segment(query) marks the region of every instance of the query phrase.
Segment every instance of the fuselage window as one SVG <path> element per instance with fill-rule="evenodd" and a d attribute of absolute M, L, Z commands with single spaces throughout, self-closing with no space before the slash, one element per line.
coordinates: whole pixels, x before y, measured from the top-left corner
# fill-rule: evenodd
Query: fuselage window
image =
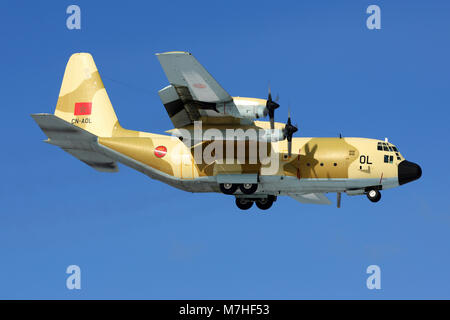
<path fill-rule="evenodd" d="M 384 155 L 384 162 L 387 163 L 389 162 L 389 155 Z"/>
<path fill-rule="evenodd" d="M 393 150 L 396 152 L 398 152 L 398 149 L 394 146 L 392 146 Z"/>
<path fill-rule="evenodd" d="M 380 142 L 377 146 L 377 150 L 381 150 L 382 152 L 383 148 L 381 144 Z"/>
<path fill-rule="evenodd" d="M 392 154 L 389 158 L 389 162 L 392 163 L 393 163 L 393 158 Z"/>
<path fill-rule="evenodd" d="M 332 164 L 335 166 L 337 166 L 337 163 Z"/>
<path fill-rule="evenodd" d="M 383 145 L 384 152 L 385 151 L 389 151 L 389 149 L 387 145 Z"/>
<path fill-rule="evenodd" d="M 393 149 L 390 145 L 389 147 L 388 145 L 389 151 L 393 151 Z"/>

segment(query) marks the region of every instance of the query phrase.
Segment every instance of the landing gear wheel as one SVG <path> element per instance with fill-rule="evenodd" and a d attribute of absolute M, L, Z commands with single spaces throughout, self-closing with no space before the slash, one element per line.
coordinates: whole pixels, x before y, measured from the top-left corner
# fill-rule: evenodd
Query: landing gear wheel
<path fill-rule="evenodd" d="M 238 185 L 237 184 L 225 183 L 224 183 L 219 185 L 221 192 L 225 194 L 230 195 L 235 193 L 238 187 Z"/>
<path fill-rule="evenodd" d="M 378 202 L 381 198 L 381 194 L 378 190 L 372 189 L 367 192 L 367 196 L 370 201 L 373 202 Z"/>
<path fill-rule="evenodd" d="M 242 210 L 247 210 L 251 208 L 253 204 L 254 201 L 249 199 L 243 198 L 236 198 L 236 203 L 237 207 L 241 209 Z"/>
<path fill-rule="evenodd" d="M 240 185 L 240 190 L 245 194 L 252 194 L 257 190 L 258 186 L 258 184 L 253 184 L 245 183 Z"/>
<path fill-rule="evenodd" d="M 273 204 L 274 200 L 273 197 L 269 197 L 265 198 L 257 199 L 255 202 L 258 208 L 262 210 L 266 210 L 270 208 Z"/>

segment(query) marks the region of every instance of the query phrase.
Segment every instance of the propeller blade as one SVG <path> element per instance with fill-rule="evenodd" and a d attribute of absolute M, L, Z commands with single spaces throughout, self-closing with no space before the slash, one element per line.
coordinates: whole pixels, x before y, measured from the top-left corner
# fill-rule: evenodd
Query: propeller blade
<path fill-rule="evenodd" d="M 273 109 L 269 109 L 269 113 L 268 111 L 270 122 L 270 126 L 273 131 L 274 127 L 274 111 Z"/>
<path fill-rule="evenodd" d="M 288 156 L 291 157 L 292 145 L 292 138 L 294 133 L 298 131 L 298 130 L 297 126 L 292 125 L 291 120 L 290 111 L 290 107 L 288 110 L 288 119 L 286 123 L 285 127 L 283 131 L 284 135 L 287 140 L 288 144 Z"/>
<path fill-rule="evenodd" d="M 269 116 L 270 122 L 270 126 L 273 131 L 274 127 L 274 112 L 279 106 L 279 104 L 272 99 L 270 83 L 269 82 L 268 91 L 268 98 L 266 102 L 266 109 Z"/>
<path fill-rule="evenodd" d="M 292 149 L 292 139 L 288 139 L 288 155 L 289 159 L 291 157 Z"/>

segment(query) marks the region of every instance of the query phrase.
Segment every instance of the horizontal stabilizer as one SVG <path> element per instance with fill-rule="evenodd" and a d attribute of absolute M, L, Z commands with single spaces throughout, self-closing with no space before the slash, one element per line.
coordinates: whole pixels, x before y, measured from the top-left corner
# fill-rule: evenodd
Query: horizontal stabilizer
<path fill-rule="evenodd" d="M 296 194 L 290 193 L 289 196 L 298 201 L 302 203 L 313 204 L 325 204 L 330 205 L 331 201 L 322 193 L 318 193 L 300 194 Z"/>
<path fill-rule="evenodd" d="M 32 117 L 49 139 L 45 142 L 61 147 L 65 151 L 97 170 L 104 172 L 115 172 L 119 170 L 115 161 L 98 151 L 96 147 L 97 143 L 97 136 L 79 127 L 73 125 L 52 114 L 33 114 Z"/>

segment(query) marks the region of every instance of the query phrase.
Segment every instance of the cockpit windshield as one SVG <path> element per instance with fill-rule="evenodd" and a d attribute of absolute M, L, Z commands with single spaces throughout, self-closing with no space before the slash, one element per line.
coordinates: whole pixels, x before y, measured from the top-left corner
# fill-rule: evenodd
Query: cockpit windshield
<path fill-rule="evenodd" d="M 390 152 L 395 152 L 397 159 L 397 160 L 401 160 L 401 156 L 400 156 L 398 148 L 391 144 L 387 142 L 378 142 L 377 146 L 377 150 L 379 151 Z M 389 157 L 388 158 L 389 160 Z"/>

